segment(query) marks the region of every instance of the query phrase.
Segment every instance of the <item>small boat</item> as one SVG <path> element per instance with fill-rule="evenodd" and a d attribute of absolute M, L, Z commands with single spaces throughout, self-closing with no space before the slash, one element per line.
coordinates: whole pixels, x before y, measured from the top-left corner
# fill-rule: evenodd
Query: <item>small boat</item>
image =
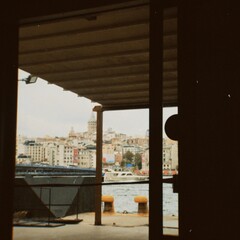
<path fill-rule="evenodd" d="M 149 179 L 149 176 L 146 176 L 136 175 L 129 171 L 107 171 L 109 172 L 105 172 L 104 177 L 104 181 L 145 181 Z"/>

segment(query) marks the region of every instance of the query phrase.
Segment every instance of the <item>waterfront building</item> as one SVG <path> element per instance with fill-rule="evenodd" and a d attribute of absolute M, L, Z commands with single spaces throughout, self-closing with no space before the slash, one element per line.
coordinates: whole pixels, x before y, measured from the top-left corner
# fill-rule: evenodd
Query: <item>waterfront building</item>
<path fill-rule="evenodd" d="M 52 142 L 48 143 L 45 147 L 45 158 L 46 158 L 48 163 L 50 164 L 48 165 L 57 165 L 56 160 L 57 162 L 56 158 L 57 152 L 57 146 L 56 142 Z"/>
<path fill-rule="evenodd" d="M 91 154 L 89 150 L 79 148 L 78 150 L 78 154 L 77 165 L 78 166 L 82 168 L 91 168 L 91 164 L 92 166 L 91 161 Z M 75 163 L 74 165 L 76 165 Z"/>
<path fill-rule="evenodd" d="M 93 150 L 89 150 L 90 154 L 90 168 L 96 169 L 96 150 L 92 149 Z"/>
<path fill-rule="evenodd" d="M 142 154 L 142 171 L 148 173 L 149 171 L 149 149 L 146 149 Z"/>
<path fill-rule="evenodd" d="M 116 132 L 111 129 L 113 128 L 108 128 L 107 131 L 104 132 L 103 137 L 103 141 L 112 141 L 112 139 L 116 138 Z"/>
<path fill-rule="evenodd" d="M 16 160 L 16 164 L 29 164 L 33 161 L 32 160 L 31 156 L 27 156 L 27 155 L 20 153 L 22 154 L 17 155 Z"/>
<path fill-rule="evenodd" d="M 178 145 L 177 141 L 175 141 L 165 138 L 167 139 L 163 139 L 163 168 L 164 170 L 168 170 L 177 169 L 178 163 Z"/>
<path fill-rule="evenodd" d="M 176 140 L 175 142 L 172 146 L 171 151 L 172 167 L 174 169 L 178 169 L 178 143 Z"/>
<path fill-rule="evenodd" d="M 24 136 L 18 135 L 16 141 L 16 156 L 19 156 L 21 154 L 25 154 L 25 149 L 24 142 L 25 142 L 27 138 Z"/>
<path fill-rule="evenodd" d="M 117 138 L 119 138 L 122 142 L 125 141 L 126 141 L 127 137 L 127 135 L 122 133 L 116 133 L 115 136 Z"/>
<path fill-rule="evenodd" d="M 42 143 L 38 143 L 34 140 L 26 140 L 24 143 L 25 150 L 24 151 L 26 155 L 31 157 L 31 161 L 34 163 L 44 162 L 45 158 L 45 150 Z"/>
<path fill-rule="evenodd" d="M 114 154 L 114 145 L 110 144 L 103 144 L 102 149 L 103 154 Z"/>
<path fill-rule="evenodd" d="M 124 154 L 129 151 L 130 152 L 131 152 L 135 155 L 137 153 L 142 153 L 143 151 L 143 150 L 140 146 L 136 145 L 130 145 L 127 144 L 123 145 L 122 151 L 123 153 Z"/>
<path fill-rule="evenodd" d="M 115 151 L 114 156 L 115 154 L 115 165 L 116 165 L 120 166 L 123 159 L 123 157 L 121 153 L 123 151 L 118 152 L 120 151 Z"/>
<path fill-rule="evenodd" d="M 111 144 L 115 145 L 119 145 L 123 142 L 120 140 L 120 138 L 115 137 L 111 139 Z"/>
<path fill-rule="evenodd" d="M 131 145 L 132 144 L 137 145 L 143 147 L 148 147 L 149 141 L 150 140 L 146 137 L 139 137 L 135 138 L 131 138 L 127 139 L 127 143 Z"/>
<path fill-rule="evenodd" d="M 73 146 L 70 145 L 60 144 L 57 149 L 58 150 L 57 154 L 58 153 L 57 165 L 65 166 L 72 165 L 73 165 Z"/>

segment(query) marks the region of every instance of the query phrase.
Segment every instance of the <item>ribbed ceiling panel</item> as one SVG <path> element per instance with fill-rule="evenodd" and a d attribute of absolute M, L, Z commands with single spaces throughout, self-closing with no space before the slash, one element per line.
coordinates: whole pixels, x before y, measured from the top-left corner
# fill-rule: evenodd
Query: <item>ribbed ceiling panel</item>
<path fill-rule="evenodd" d="M 19 47 L 19 68 L 57 85 L 84 97 L 110 108 L 142 106 L 148 106 L 149 102 L 149 9 L 148 5 L 142 6 L 103 12 L 94 15 L 82 16 L 35 25 L 21 26 L 20 30 Z M 164 11 L 164 21 L 163 52 L 164 56 L 163 69 L 163 105 L 177 105 L 177 12 L 176 8 L 169 8 Z"/>

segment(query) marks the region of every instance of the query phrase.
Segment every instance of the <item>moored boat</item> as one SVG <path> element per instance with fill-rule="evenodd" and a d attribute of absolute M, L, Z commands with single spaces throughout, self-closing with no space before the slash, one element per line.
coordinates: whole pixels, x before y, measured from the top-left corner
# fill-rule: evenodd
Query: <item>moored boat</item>
<path fill-rule="evenodd" d="M 105 172 L 104 177 L 104 181 L 145 181 L 149 179 L 149 177 L 147 176 L 138 175 L 134 174 L 130 171 L 107 171 L 109 172 Z"/>

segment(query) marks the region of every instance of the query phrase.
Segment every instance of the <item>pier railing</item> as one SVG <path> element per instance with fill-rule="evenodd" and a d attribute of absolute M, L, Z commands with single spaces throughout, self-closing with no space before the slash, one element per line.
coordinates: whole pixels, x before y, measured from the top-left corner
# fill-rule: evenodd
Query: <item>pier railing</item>
<path fill-rule="evenodd" d="M 111 182 L 93 183 L 69 184 L 56 183 L 38 184 L 15 184 L 15 189 L 24 188 L 32 189 L 36 193 L 38 194 L 39 200 L 39 204 L 34 205 L 32 204 L 26 207 L 26 203 L 24 207 L 19 204 L 15 209 L 15 211 L 23 211 L 39 213 L 40 216 L 38 220 L 46 222 L 47 225 L 49 225 L 53 222 L 59 222 L 63 223 L 64 221 L 60 218 L 55 215 L 53 210 L 59 207 L 64 207 L 70 209 L 71 207 L 72 215 L 76 214 L 75 222 L 79 221 L 79 215 L 80 211 L 79 206 L 79 201 L 81 200 L 80 195 L 80 188 L 85 187 L 90 187 L 112 185 L 119 185 L 149 184 L 148 179 L 143 181 L 137 181 Z M 53 200 L 53 188 L 73 188 L 77 191 L 75 195 L 72 200 L 73 201 L 68 202 L 60 201 Z M 163 182 L 169 184 L 173 184 L 173 191 L 177 193 L 177 174 L 175 176 L 163 179 Z M 94 211 L 94 203 L 93 205 L 92 211 Z M 37 219 L 35 215 L 33 218 Z M 19 225 L 19 222 L 15 223 Z"/>

